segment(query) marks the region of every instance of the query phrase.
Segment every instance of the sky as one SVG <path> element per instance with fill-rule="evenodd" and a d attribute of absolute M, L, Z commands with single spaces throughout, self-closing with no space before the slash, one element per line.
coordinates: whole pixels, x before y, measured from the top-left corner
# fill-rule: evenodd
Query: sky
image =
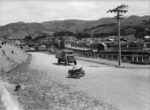
<path fill-rule="evenodd" d="M 116 7 L 119 5 L 124 4 L 129 5 L 128 10 L 129 11 L 125 14 L 123 14 L 127 17 L 131 15 L 136 15 L 141 16 L 146 15 L 150 15 L 150 0 L 0 0 L 0 25 L 5 25 L 9 23 L 18 22 L 22 21 L 25 22 L 39 22 L 57 20 L 75 19 L 88 20 L 97 20 L 104 17 L 112 17 L 116 15 L 115 13 L 107 13 L 108 10 Z"/>

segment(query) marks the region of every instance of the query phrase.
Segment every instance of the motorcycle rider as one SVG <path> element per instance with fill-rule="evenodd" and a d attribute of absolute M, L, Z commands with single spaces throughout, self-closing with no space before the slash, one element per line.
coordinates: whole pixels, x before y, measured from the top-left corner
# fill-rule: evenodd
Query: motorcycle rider
<path fill-rule="evenodd" d="M 72 70 L 74 70 L 82 68 L 83 67 L 79 67 L 75 65 L 72 67 Z"/>

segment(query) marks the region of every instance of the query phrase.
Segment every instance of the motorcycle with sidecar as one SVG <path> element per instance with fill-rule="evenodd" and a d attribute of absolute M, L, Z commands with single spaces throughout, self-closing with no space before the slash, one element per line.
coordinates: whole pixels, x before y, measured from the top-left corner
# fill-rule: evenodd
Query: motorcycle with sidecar
<path fill-rule="evenodd" d="M 84 76 L 85 74 L 85 72 L 82 67 L 80 68 L 76 68 L 72 67 L 74 68 L 68 70 L 68 77 L 72 78 L 76 78 L 79 79 L 79 78 Z"/>

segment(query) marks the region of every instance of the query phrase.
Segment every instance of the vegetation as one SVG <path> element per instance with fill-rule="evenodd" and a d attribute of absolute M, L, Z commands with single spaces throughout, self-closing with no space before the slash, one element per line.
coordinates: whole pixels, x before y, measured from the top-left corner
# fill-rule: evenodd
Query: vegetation
<path fill-rule="evenodd" d="M 0 27 L 0 35 L 6 38 L 10 35 L 13 37 L 19 36 L 21 33 L 20 37 L 24 37 L 24 42 L 30 46 L 41 45 L 46 45 L 46 47 L 50 47 L 53 46 L 60 49 L 64 48 L 66 41 L 67 37 L 71 36 L 76 37 L 79 41 L 83 38 L 99 38 L 104 39 L 109 37 L 110 36 L 116 36 L 117 34 L 117 27 L 116 20 L 109 18 L 102 18 L 102 19 L 95 21 L 90 21 L 74 20 L 56 21 L 40 23 L 25 23 L 21 22 L 17 23 L 13 23 L 3 26 Z M 125 19 L 121 20 L 121 34 L 122 36 L 127 35 L 134 35 L 136 39 L 143 39 L 144 41 L 144 36 L 146 35 L 150 35 L 150 16 L 146 16 L 140 17 L 136 16 L 132 16 Z M 51 32 L 53 29 L 54 33 Z M 8 31 L 11 30 L 13 31 Z"/>
<path fill-rule="evenodd" d="M 27 35 L 35 36 L 35 37 L 44 35 L 42 34 L 45 33 L 50 33 L 55 32 L 54 36 L 63 36 L 67 34 L 69 35 L 67 36 L 76 36 L 75 32 L 76 34 L 77 32 L 79 36 L 77 36 L 78 39 L 80 35 L 81 36 L 85 37 L 84 33 L 92 35 L 97 33 L 98 34 L 103 34 L 116 33 L 117 31 L 117 29 L 116 20 L 115 20 L 111 18 L 103 18 L 98 20 L 92 21 L 74 20 L 55 21 L 46 22 L 42 23 L 22 23 L 24 22 L 13 23 L 3 26 L 0 27 L 0 36 L 8 36 L 10 35 L 14 37 L 22 38 Z M 136 29 L 136 27 L 141 27 L 145 29 L 146 28 L 150 28 L 149 24 L 150 20 L 150 16 L 144 16 L 140 17 L 136 16 L 131 16 L 127 18 L 126 18 L 121 21 L 121 25 L 122 31 L 123 33 L 123 30 L 129 28 L 127 27 Z M 86 36 L 89 37 L 89 35 Z M 104 35 L 99 36 L 100 37 Z M 82 33 L 83 35 L 80 34 Z"/>
<path fill-rule="evenodd" d="M 68 36 L 72 36 L 76 35 L 72 32 L 68 31 L 62 31 L 60 32 L 56 32 L 52 35 L 55 37 L 59 37 Z"/>

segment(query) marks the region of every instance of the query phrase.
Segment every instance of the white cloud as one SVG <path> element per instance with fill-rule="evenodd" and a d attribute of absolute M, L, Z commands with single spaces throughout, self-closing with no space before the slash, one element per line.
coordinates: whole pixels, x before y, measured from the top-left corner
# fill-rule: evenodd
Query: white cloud
<path fill-rule="evenodd" d="M 146 0 L 141 1 L 135 0 L 100 0 L 79 0 L 59 0 L 55 1 L 43 0 L 23 0 L 0 0 L 0 25 L 3 25 L 8 23 L 21 21 L 28 22 L 39 22 L 53 20 L 73 19 L 79 19 L 92 20 L 99 19 L 102 17 L 106 17 L 115 16 L 115 14 L 109 14 L 108 15 L 107 10 L 114 8 L 119 5 L 122 4 L 126 4 L 130 6 L 129 8 L 129 12 L 125 15 L 129 15 L 147 12 L 150 8 L 150 1 Z"/>

